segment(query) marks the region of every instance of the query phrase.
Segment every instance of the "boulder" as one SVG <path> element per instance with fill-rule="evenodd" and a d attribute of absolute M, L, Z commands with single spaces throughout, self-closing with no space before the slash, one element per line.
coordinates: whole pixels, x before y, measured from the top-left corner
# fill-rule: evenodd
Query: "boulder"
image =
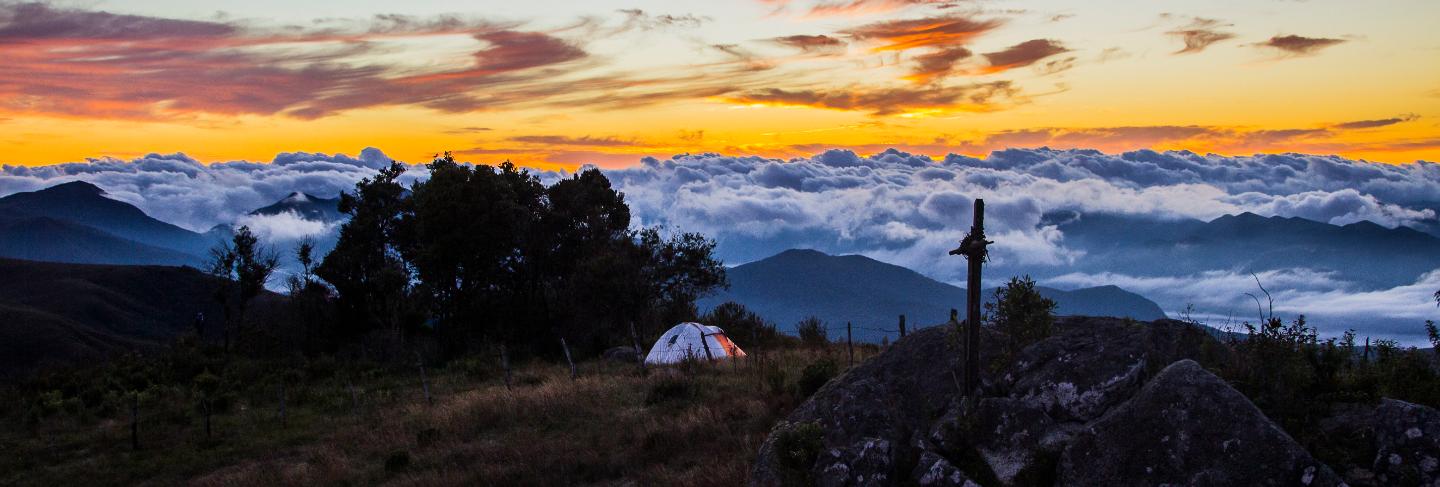
<path fill-rule="evenodd" d="M 920 455 L 924 435 L 933 420 L 944 412 L 958 390 L 957 362 L 960 355 L 953 327 L 937 326 L 918 330 L 892 344 L 885 352 L 854 367 L 830 381 L 794 410 L 762 444 L 750 476 L 751 485 L 781 485 L 782 479 L 794 477 L 777 459 L 774 443 L 784 425 L 817 423 L 824 432 L 822 454 L 818 456 L 814 469 L 817 480 L 834 479 L 842 475 L 856 482 L 892 484 L 911 473 Z M 993 358 L 992 351 L 982 349 L 982 360 Z M 987 330 L 983 340 L 995 340 L 995 334 Z"/>
<path fill-rule="evenodd" d="M 981 487 L 959 469 L 942 456 L 932 451 L 923 451 L 920 456 L 915 468 L 911 474 L 911 478 L 919 487 Z"/>
<path fill-rule="evenodd" d="M 602 353 L 603 358 L 609 361 L 628 363 L 633 363 L 638 362 L 640 358 L 633 347 L 627 347 L 622 346 L 618 347 L 613 347 L 606 350 Z"/>
<path fill-rule="evenodd" d="M 1373 467 L 1376 482 L 1380 485 L 1416 485 L 1431 486 L 1440 485 L 1440 412 L 1432 408 L 1393 399 L 1384 399 L 1374 413 L 1374 427 L 1376 451 Z"/>
<path fill-rule="evenodd" d="M 1240 393 L 1190 359 L 1168 365 L 1128 401 L 1112 409 L 1077 433 L 1063 452 L 1058 471 L 1059 485 L 1293 485 L 1316 486 L 1343 485 L 1340 479 L 1329 467 L 1319 462 L 1263 414 Z"/>

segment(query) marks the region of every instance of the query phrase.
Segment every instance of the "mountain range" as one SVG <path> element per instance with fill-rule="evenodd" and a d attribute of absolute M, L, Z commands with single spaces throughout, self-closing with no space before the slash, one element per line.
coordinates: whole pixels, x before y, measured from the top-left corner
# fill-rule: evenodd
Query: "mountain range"
<path fill-rule="evenodd" d="M 1188 219 L 1164 220 L 1130 216 L 1065 212 L 1048 214 L 1041 225 L 1055 225 L 1063 233 L 1065 246 L 1085 251 L 1083 257 L 1063 267 L 1063 272 L 1116 273 L 1140 276 L 1177 276 L 1218 269 L 1252 272 L 1307 267 L 1374 290 L 1415 283 L 1422 275 L 1440 267 L 1440 238 L 1405 226 L 1389 228 L 1367 221 L 1336 225 L 1295 217 L 1266 217 L 1250 213 L 1222 216 L 1209 221 Z"/>
<path fill-rule="evenodd" d="M 899 315 L 907 314 L 907 327 L 918 328 L 947 322 L 950 309 L 964 310 L 966 301 L 965 289 L 931 279 L 912 270 L 858 255 L 833 256 L 814 250 L 792 249 L 764 259 L 728 269 L 730 289 L 702 300 L 698 305 L 704 310 L 726 301 L 735 301 L 775 323 L 783 331 L 793 333 L 795 323 L 809 316 L 818 317 L 830 326 L 832 336 L 848 322 L 853 323 L 856 339 L 878 343 L 886 335 L 893 340 L 899 335 L 880 330 L 896 330 Z M 1057 314 L 1126 317 L 1142 320 L 1152 320 L 1167 317 L 1159 305 L 1143 297 L 1114 286 L 1102 286 L 1067 291 L 1038 285 L 1039 293 L 1057 302 Z M 994 288 L 982 292 L 988 301 L 993 298 Z"/>

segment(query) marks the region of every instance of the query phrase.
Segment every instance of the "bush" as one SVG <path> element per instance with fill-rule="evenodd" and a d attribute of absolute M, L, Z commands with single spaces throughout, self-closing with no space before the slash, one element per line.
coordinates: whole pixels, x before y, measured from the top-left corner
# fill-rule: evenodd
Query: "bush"
<path fill-rule="evenodd" d="M 1054 311 L 1057 305 L 1053 300 L 1044 297 L 1035 288 L 1035 282 L 1028 275 L 1018 278 L 1012 277 L 1007 284 L 995 291 L 993 304 L 986 304 L 993 325 L 1007 336 L 1009 352 L 1012 356 L 1027 346 L 1051 335 L 1054 319 Z"/>
<path fill-rule="evenodd" d="M 839 374 L 839 366 L 835 361 L 827 357 L 808 364 L 802 371 L 797 383 L 797 393 L 802 400 L 811 396 L 830 380 Z"/>
<path fill-rule="evenodd" d="M 786 485 L 810 485 L 814 484 L 810 469 L 823 449 L 823 431 L 817 423 L 810 422 L 793 425 L 780 431 L 774 444 L 777 462 Z"/>
<path fill-rule="evenodd" d="M 717 306 L 699 319 L 706 324 L 719 327 L 724 330 L 730 339 L 739 342 L 748 341 L 743 348 L 751 347 L 760 348 L 769 348 L 775 346 L 780 341 L 779 334 L 774 324 L 769 322 L 740 304 L 732 301 L 728 301 Z"/>
<path fill-rule="evenodd" d="M 827 329 L 825 323 L 817 317 L 811 316 L 800 321 L 796 326 L 797 335 L 806 346 L 817 348 L 826 346 L 829 342 Z"/>

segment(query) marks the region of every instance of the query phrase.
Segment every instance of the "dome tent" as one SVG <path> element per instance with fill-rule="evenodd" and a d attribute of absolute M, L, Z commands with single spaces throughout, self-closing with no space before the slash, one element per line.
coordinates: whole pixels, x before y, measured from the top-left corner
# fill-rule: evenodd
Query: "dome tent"
<path fill-rule="evenodd" d="M 672 364 L 682 362 L 688 355 L 699 359 L 719 359 L 746 356 L 745 352 L 733 343 L 721 328 L 692 322 L 687 322 L 676 325 L 661 335 L 645 358 L 646 364 Z"/>

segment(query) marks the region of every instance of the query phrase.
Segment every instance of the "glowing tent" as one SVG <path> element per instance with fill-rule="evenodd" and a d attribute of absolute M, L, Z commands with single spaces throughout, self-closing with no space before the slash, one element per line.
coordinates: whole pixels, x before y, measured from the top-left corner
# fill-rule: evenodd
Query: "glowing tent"
<path fill-rule="evenodd" d="M 713 360 L 746 356 L 745 352 L 732 342 L 719 327 L 702 325 L 698 323 L 687 322 L 676 325 L 660 336 L 645 358 L 646 364 L 672 364 L 680 362 L 689 356 L 702 360 Z"/>

